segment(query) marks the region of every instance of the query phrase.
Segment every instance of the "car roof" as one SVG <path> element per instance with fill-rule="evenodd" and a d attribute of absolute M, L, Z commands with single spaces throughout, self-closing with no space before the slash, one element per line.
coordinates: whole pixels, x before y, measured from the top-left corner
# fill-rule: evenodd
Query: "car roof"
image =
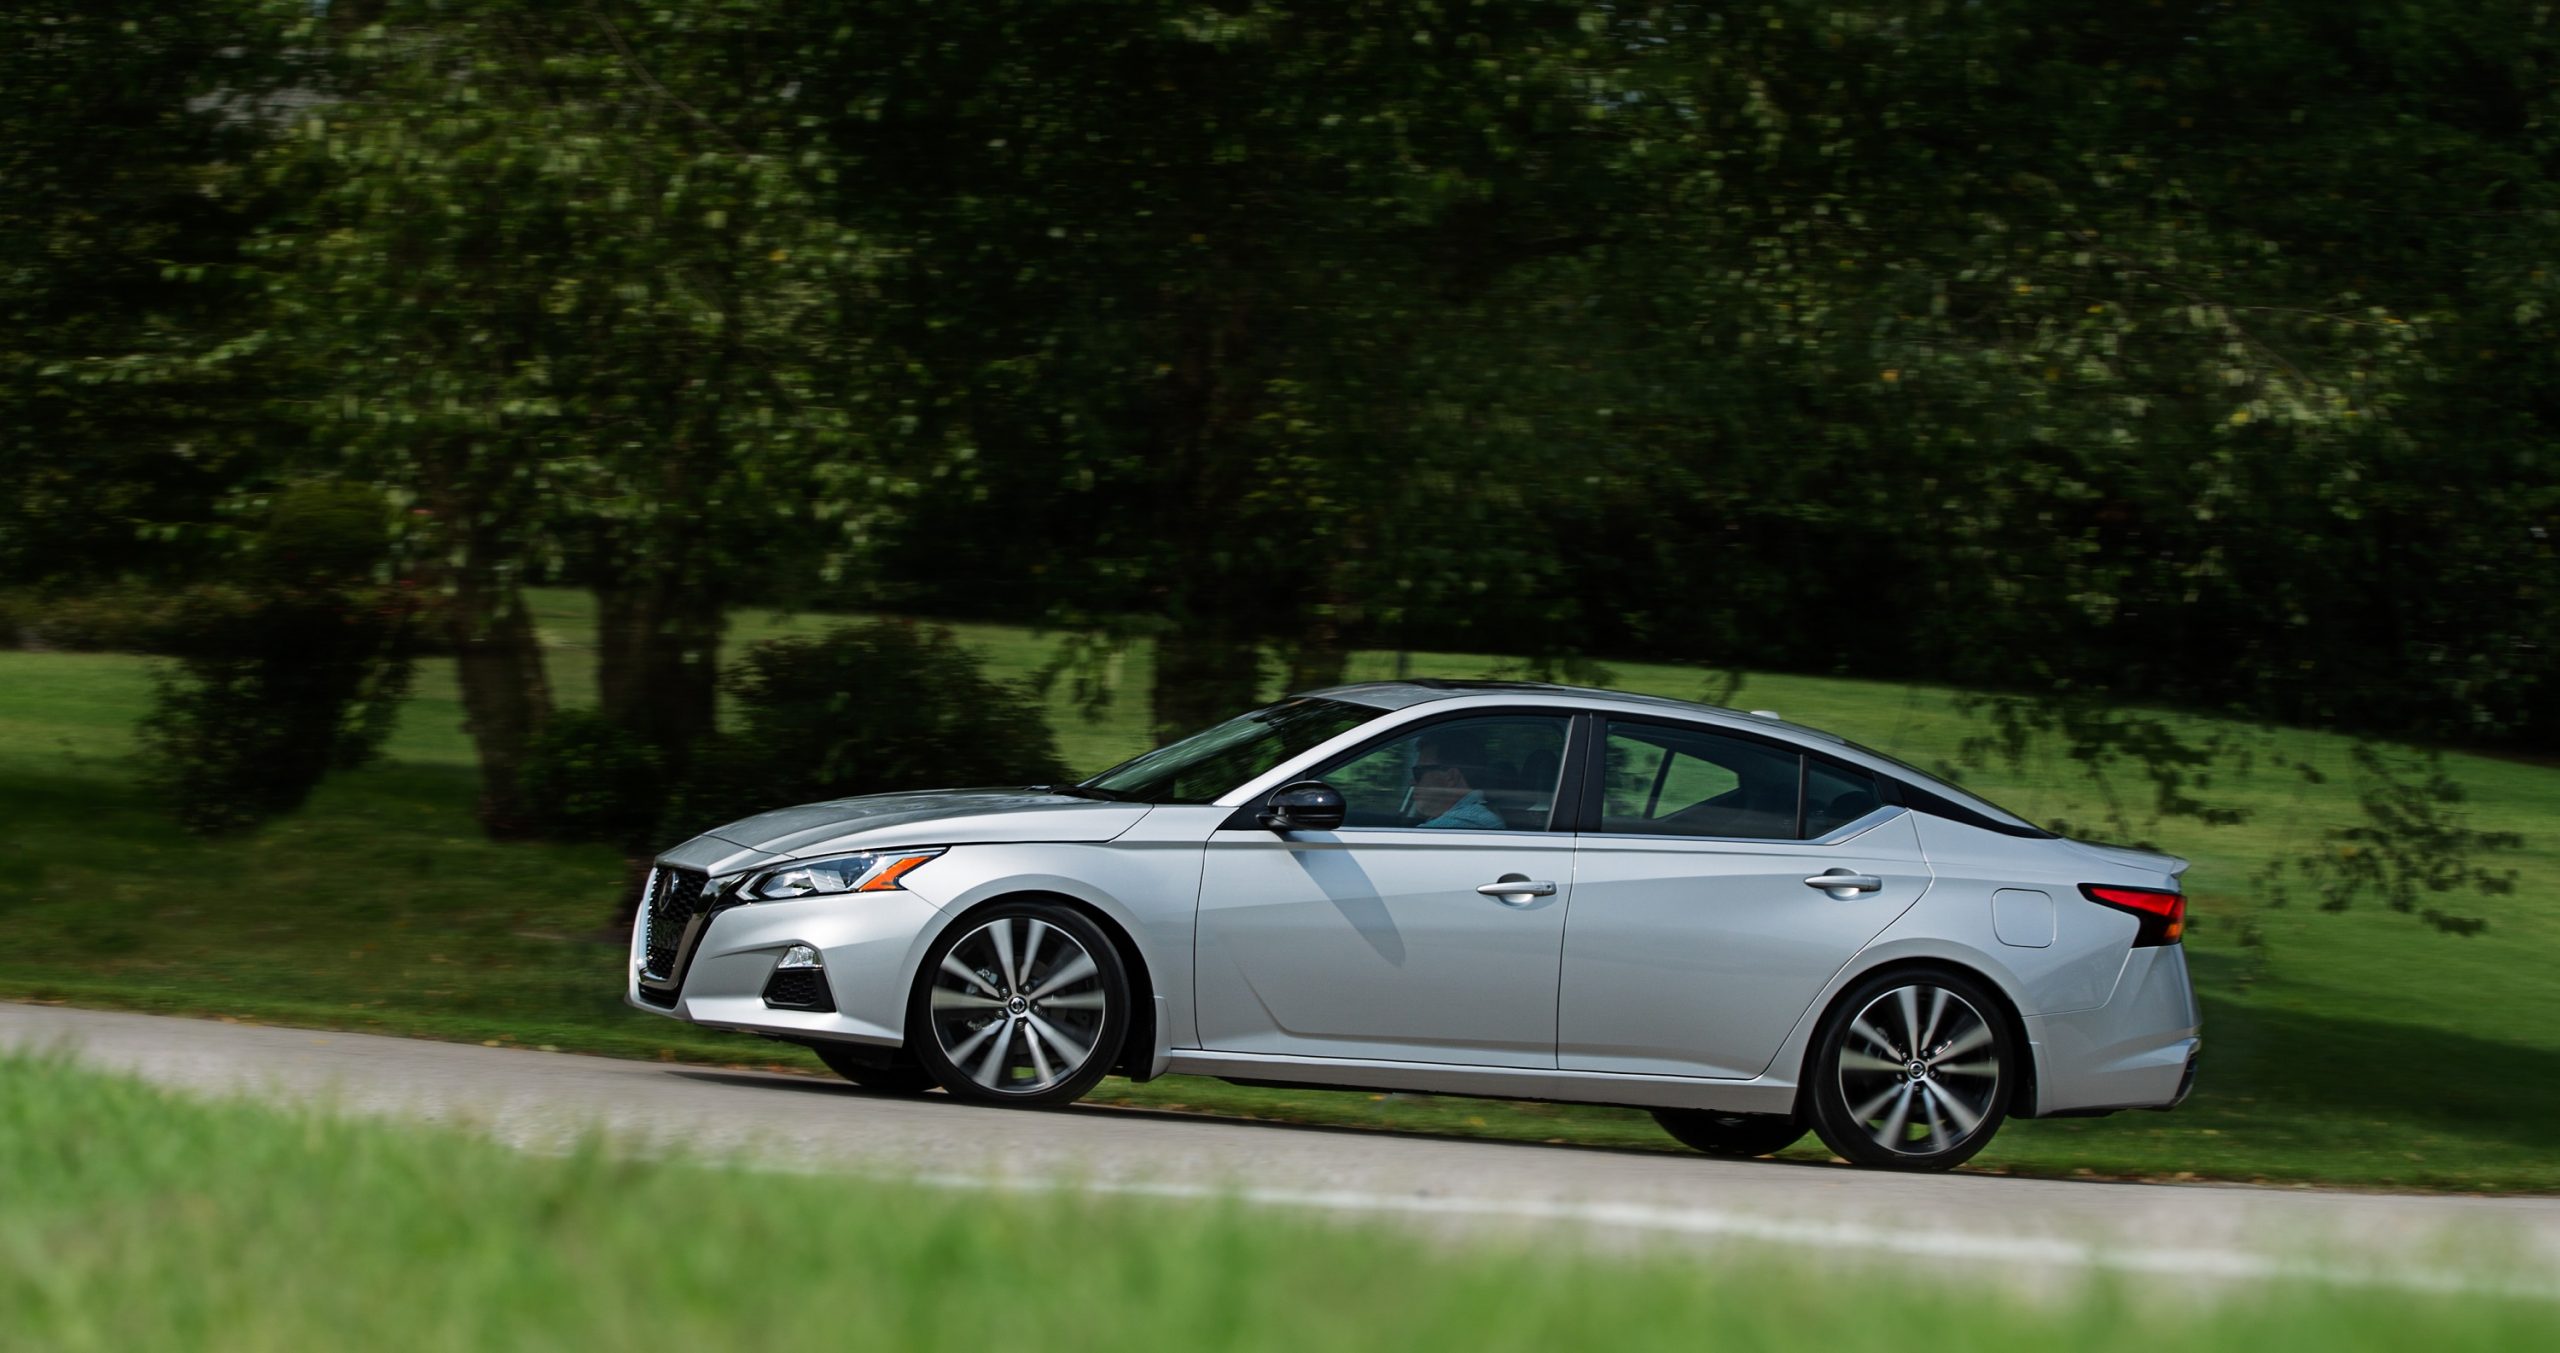
<path fill-rule="evenodd" d="M 1526 681 L 1425 678 L 1352 684 L 1305 692 L 1301 694 L 1393 710 L 1431 702 L 1474 696 L 1511 696 L 1532 704 L 1553 703 L 1579 708 L 1632 713 L 1670 713 L 1688 717 L 1703 716 L 1749 728 L 1777 729 L 1845 747 L 1849 745 L 1840 735 L 1787 721 L 1770 714 L 1749 712 L 1662 696 L 1590 687 Z"/>

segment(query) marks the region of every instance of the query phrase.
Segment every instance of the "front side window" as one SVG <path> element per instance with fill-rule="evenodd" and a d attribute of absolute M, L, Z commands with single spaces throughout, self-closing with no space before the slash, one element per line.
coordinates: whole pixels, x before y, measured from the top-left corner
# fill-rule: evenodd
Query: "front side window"
<path fill-rule="evenodd" d="M 1604 745 L 1601 831 L 1605 833 L 1759 839 L 1792 839 L 1797 836 L 1800 756 L 1753 741 L 1694 730 L 1610 721 Z"/>
<path fill-rule="evenodd" d="M 1356 753 L 1316 774 L 1346 797 L 1345 827 L 1407 827 L 1444 830 L 1539 831 L 1548 829 L 1561 772 L 1568 720 L 1564 716 L 1504 715 L 1443 721 Z"/>
<path fill-rule="evenodd" d="M 1256 710 L 1133 759 L 1082 782 L 1082 788 L 1127 801 L 1163 804 L 1206 804 L 1307 751 L 1382 715 L 1382 710 L 1328 699 L 1298 698 Z"/>

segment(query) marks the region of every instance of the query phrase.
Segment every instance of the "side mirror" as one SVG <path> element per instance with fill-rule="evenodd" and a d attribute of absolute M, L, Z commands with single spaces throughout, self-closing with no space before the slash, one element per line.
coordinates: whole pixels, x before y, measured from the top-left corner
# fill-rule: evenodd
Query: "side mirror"
<path fill-rule="evenodd" d="M 1289 784 L 1274 792 L 1267 802 L 1267 809 L 1258 820 L 1264 827 L 1281 832 L 1296 830 L 1333 831 L 1341 826 L 1346 816 L 1346 801 L 1339 791 L 1320 781 L 1310 780 Z"/>

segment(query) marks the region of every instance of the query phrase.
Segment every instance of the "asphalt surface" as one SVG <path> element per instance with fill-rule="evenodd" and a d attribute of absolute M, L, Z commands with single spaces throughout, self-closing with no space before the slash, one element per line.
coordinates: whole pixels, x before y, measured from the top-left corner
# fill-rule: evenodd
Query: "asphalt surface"
<path fill-rule="evenodd" d="M 67 1050 L 83 1062 L 181 1089 L 456 1124 L 532 1150 L 554 1148 L 600 1128 L 638 1147 L 742 1158 L 761 1167 L 867 1174 L 965 1189 L 1070 1189 L 1169 1198 L 1239 1196 L 1254 1204 L 1356 1215 L 1458 1237 L 1537 1245 L 1690 1246 L 1712 1253 L 1785 1253 L 1848 1266 L 1917 1265 L 2056 1292 L 2092 1274 L 2181 1281 L 2183 1290 L 2229 1290 L 2285 1278 L 2422 1290 L 2491 1292 L 2560 1300 L 2560 1198 L 2475 1198 L 2209 1186 L 2092 1183 L 1966 1175 L 1910 1175 L 1811 1165 L 1248 1123 L 1098 1106 L 1039 1113 L 873 1094 L 830 1080 L 212 1021 L 0 1003 L 0 1047 Z"/>

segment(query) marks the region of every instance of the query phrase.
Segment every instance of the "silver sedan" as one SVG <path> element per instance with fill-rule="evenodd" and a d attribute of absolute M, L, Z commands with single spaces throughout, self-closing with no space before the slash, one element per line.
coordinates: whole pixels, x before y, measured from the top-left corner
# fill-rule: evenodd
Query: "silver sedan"
<path fill-rule="evenodd" d="M 1403 681 L 1295 695 L 1073 784 L 882 795 L 781 809 L 712 830 L 658 857 L 633 930 L 627 998 L 641 1010 L 805 1044 L 861 1085 L 1033 1107 L 1074 1101 L 1109 1073 L 1644 1106 L 1680 1141 L 1717 1155 L 1766 1155 L 1812 1131 L 1849 1161 L 1902 1168 L 1947 1168 L 1977 1153 L 2005 1119 L 2172 1107 L 2188 1094 L 2202 1040 L 2182 944 L 2181 859 L 2064 839 L 1892 758 L 1776 717 L 1607 691 L 1520 683 Z"/>

